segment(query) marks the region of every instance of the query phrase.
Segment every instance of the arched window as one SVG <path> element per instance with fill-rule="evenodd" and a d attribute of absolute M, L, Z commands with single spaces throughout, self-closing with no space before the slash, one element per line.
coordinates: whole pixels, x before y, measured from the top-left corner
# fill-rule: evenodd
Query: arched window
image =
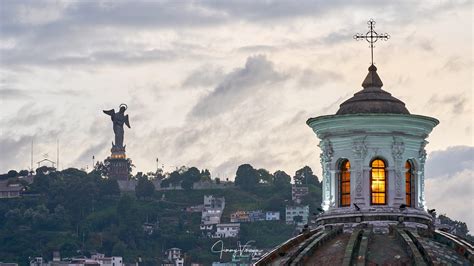
<path fill-rule="evenodd" d="M 405 168 L 406 169 L 405 176 L 406 199 L 406 203 L 405 204 L 410 207 L 414 205 L 414 200 L 413 191 L 414 193 L 413 184 L 413 166 L 411 162 L 410 161 L 406 161 Z"/>
<path fill-rule="evenodd" d="M 350 163 L 348 160 L 344 160 L 341 165 L 340 174 L 340 202 L 340 206 L 350 206 L 351 202 L 350 193 Z"/>
<path fill-rule="evenodd" d="M 376 205 L 386 205 L 386 166 L 384 161 L 380 159 L 375 159 L 371 164 L 371 181 L 370 179 L 371 187 L 371 204 Z"/>

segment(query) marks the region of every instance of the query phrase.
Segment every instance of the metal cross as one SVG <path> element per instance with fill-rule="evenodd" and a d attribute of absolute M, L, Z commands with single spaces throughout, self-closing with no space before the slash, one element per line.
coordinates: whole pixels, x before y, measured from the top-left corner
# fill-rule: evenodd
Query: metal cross
<path fill-rule="evenodd" d="M 372 19 L 370 19 L 367 23 L 370 30 L 365 34 L 366 35 L 357 33 L 352 37 L 356 40 L 366 39 L 365 40 L 370 43 L 371 52 L 371 56 L 372 66 L 374 62 L 373 57 L 373 53 L 374 43 L 378 41 L 377 40 L 381 39 L 382 40 L 387 41 L 390 37 L 387 33 L 379 34 L 374 30 L 376 22 Z"/>

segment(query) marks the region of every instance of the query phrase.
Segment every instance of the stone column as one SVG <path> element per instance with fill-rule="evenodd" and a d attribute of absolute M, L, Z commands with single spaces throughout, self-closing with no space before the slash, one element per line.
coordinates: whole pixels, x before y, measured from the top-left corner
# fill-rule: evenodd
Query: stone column
<path fill-rule="evenodd" d="M 320 147 L 322 151 L 320 158 L 321 164 L 323 168 L 322 170 L 323 174 L 322 189 L 322 209 L 326 211 L 332 206 L 334 205 L 334 195 L 332 195 L 332 190 L 331 173 L 330 166 L 332 161 L 333 153 L 332 145 L 328 139 L 324 139 L 320 141 L 319 147 Z"/>
<path fill-rule="evenodd" d="M 403 155 L 405 149 L 403 141 L 399 139 L 394 137 L 392 147 L 392 154 L 394 162 L 394 173 L 395 178 L 394 182 L 395 188 L 395 195 L 393 199 L 393 205 L 398 206 L 405 203 L 405 197 L 404 174 L 404 165 L 402 161 Z"/>
<path fill-rule="evenodd" d="M 364 195 L 364 173 L 363 168 L 364 160 L 367 154 L 367 148 L 364 141 L 365 137 L 364 139 L 354 140 L 352 148 L 354 161 L 351 164 L 351 182 L 355 182 L 355 190 L 350 192 L 355 196 L 353 198 L 355 203 L 360 207 L 365 206 L 366 204 L 366 195 Z"/>
<path fill-rule="evenodd" d="M 421 146 L 419 152 L 419 157 L 418 162 L 419 160 L 419 165 L 417 171 L 418 191 L 420 193 L 416 196 L 418 196 L 418 207 L 427 210 L 427 209 L 424 190 L 424 167 L 427 155 L 425 148 L 425 147 L 428 142 L 424 141 Z"/>

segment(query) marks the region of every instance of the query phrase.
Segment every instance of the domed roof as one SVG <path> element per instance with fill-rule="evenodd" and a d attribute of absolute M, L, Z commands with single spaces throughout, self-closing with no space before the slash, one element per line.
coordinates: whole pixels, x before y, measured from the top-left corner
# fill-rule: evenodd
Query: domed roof
<path fill-rule="evenodd" d="M 335 115 L 370 113 L 379 113 L 402 114 L 409 114 L 409 112 L 402 101 L 394 97 L 389 93 L 381 89 L 383 83 L 377 73 L 377 69 L 373 64 L 368 68 L 369 72 L 362 84 L 364 89 L 354 94 L 354 96 L 341 104 L 339 109 Z"/>

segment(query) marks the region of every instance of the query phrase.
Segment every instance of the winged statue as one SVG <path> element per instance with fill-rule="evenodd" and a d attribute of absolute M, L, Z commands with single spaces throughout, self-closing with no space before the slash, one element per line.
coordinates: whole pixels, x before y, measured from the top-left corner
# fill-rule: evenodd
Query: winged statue
<path fill-rule="evenodd" d="M 117 112 L 116 113 L 114 109 L 108 110 L 103 110 L 104 113 L 110 116 L 113 123 L 113 129 L 115 136 L 115 143 L 116 144 L 112 143 L 113 147 L 120 148 L 124 148 L 123 144 L 124 136 L 124 130 L 123 125 L 125 124 L 130 129 L 129 116 L 124 114 L 127 109 L 127 105 L 122 103 L 119 107 L 119 111 Z"/>

